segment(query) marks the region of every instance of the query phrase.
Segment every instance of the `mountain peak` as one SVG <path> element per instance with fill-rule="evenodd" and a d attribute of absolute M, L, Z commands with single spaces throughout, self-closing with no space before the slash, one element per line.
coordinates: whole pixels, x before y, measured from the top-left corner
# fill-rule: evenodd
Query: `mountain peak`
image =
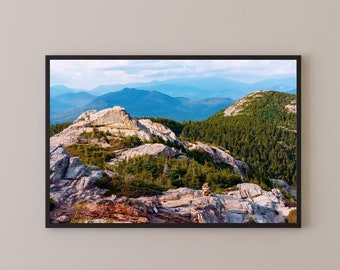
<path fill-rule="evenodd" d="M 78 142 L 81 138 L 81 134 L 84 132 L 89 133 L 97 130 L 103 132 L 108 132 L 117 137 L 136 136 L 143 141 L 145 140 L 150 141 L 155 135 L 166 141 L 174 142 L 175 141 L 179 142 L 179 140 L 173 132 L 168 128 L 159 123 L 155 123 L 148 119 L 142 119 L 138 120 L 131 118 L 130 114 L 121 106 L 113 106 L 115 107 L 105 109 L 98 111 L 94 110 L 90 110 L 83 113 L 67 128 L 58 134 L 50 138 L 50 142 L 51 146 L 56 146 L 60 144 L 67 146 Z M 104 143 L 100 146 L 108 147 L 111 146 Z"/>
<path fill-rule="evenodd" d="M 260 98 L 264 96 L 266 92 L 270 92 L 267 90 L 258 90 L 247 95 L 233 104 L 233 105 L 227 108 L 224 112 L 224 116 L 234 116 L 238 115 L 243 114 L 245 108 L 255 99 Z"/>
<path fill-rule="evenodd" d="M 265 115 L 269 116 L 269 115 L 273 116 L 278 113 L 281 112 L 296 113 L 296 99 L 295 95 L 276 91 L 270 90 L 258 90 L 247 95 L 233 104 L 233 105 L 224 110 L 224 116 L 226 117 L 240 115 L 254 115 L 261 116 Z"/>
<path fill-rule="evenodd" d="M 135 126 L 135 124 L 132 120 L 130 116 L 123 107 L 119 106 L 113 106 L 115 107 L 105 109 L 100 111 L 91 110 L 84 113 L 79 116 L 74 122 L 74 124 L 90 126 L 95 126 L 97 127 L 104 126 L 117 127 L 115 128 L 125 127 L 125 128 L 129 127 L 131 128 Z"/>

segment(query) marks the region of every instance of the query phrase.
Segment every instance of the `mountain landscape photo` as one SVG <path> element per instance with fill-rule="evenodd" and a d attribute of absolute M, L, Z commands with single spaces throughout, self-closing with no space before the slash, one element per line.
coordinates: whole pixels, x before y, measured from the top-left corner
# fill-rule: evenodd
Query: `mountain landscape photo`
<path fill-rule="evenodd" d="M 48 219 L 51 224 L 243 224 L 298 224 L 299 184 L 297 163 L 298 157 L 297 93 L 296 60 L 225 60 L 221 61 L 177 60 L 128 60 L 124 61 L 82 60 L 57 60 L 50 61 L 49 116 L 49 140 Z"/>

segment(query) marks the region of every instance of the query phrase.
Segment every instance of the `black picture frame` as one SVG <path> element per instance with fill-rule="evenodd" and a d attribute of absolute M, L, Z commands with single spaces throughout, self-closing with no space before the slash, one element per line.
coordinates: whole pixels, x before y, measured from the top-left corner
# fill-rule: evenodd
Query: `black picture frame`
<path fill-rule="evenodd" d="M 45 227 L 48 228 L 137 228 L 301 228 L 301 56 L 299 55 L 45 55 L 45 101 L 46 105 L 45 128 L 45 134 L 46 138 L 45 147 L 45 167 L 46 171 L 45 184 Z M 50 199 L 51 190 L 50 169 L 50 110 L 51 94 L 50 90 L 51 84 L 51 62 L 56 60 L 138 60 L 204 60 L 289 60 L 296 61 L 296 158 L 295 162 L 296 166 L 296 223 L 69 223 L 56 223 L 51 221 L 50 215 L 52 206 Z"/>

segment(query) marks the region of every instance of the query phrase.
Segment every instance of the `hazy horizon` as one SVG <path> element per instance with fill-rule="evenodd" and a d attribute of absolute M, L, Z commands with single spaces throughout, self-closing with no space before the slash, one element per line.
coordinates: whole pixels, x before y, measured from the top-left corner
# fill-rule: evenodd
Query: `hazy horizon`
<path fill-rule="evenodd" d="M 54 86 L 63 85 L 73 89 L 92 90 L 99 86 L 112 85 L 144 84 L 151 83 L 160 83 L 168 81 L 185 80 L 220 79 L 233 81 L 236 83 L 242 83 L 251 84 L 272 79 L 287 79 L 292 78 L 296 79 L 296 60 L 61 60 L 50 60 L 50 87 Z"/>

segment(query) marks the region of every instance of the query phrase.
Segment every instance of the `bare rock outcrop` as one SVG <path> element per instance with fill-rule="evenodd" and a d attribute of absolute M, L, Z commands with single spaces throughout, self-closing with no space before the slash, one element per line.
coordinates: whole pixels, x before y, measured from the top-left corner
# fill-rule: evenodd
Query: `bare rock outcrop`
<path fill-rule="evenodd" d="M 291 113 L 296 114 L 297 112 L 297 107 L 296 100 L 293 100 L 291 103 L 286 105 L 285 108 L 289 113 Z"/>
<path fill-rule="evenodd" d="M 117 198 L 116 196 L 106 197 L 102 196 L 96 200 L 85 200 L 76 206 L 71 213 L 66 214 L 59 209 L 60 216 L 53 216 L 55 222 L 68 222 L 73 217 L 77 217 L 76 222 L 107 223 L 248 223 L 252 222 L 261 223 L 281 223 L 285 222 L 285 218 L 293 208 L 286 207 L 280 194 L 274 191 L 262 191 L 259 186 L 252 184 L 239 184 L 239 189 L 227 194 L 212 194 L 209 196 L 202 196 L 202 191 L 185 188 L 180 188 L 167 191 L 160 195 L 148 197 L 130 198 L 123 197 Z"/>
<path fill-rule="evenodd" d="M 225 163 L 233 167 L 235 173 L 239 175 L 241 178 L 245 177 L 246 173 L 250 170 L 249 166 L 244 162 L 240 160 L 238 160 L 233 157 L 228 153 L 226 151 L 215 146 L 210 146 L 206 144 L 199 142 L 198 142 L 194 144 L 189 142 L 188 146 L 189 150 L 202 150 L 209 154 L 213 159 L 216 163 Z"/>
<path fill-rule="evenodd" d="M 137 147 L 117 150 L 114 152 L 115 156 L 110 162 L 112 164 L 118 163 L 122 160 L 126 160 L 139 156 L 147 155 L 152 156 L 157 156 L 174 157 L 178 155 L 179 154 L 179 150 L 175 148 L 167 146 L 163 144 L 157 143 L 153 143 L 155 144 L 144 144 Z"/>
<path fill-rule="evenodd" d="M 177 137 L 172 130 L 165 126 L 159 123 L 153 122 L 149 119 L 141 119 L 139 120 L 138 121 L 139 127 L 147 133 L 153 135 L 158 136 L 164 140 L 164 141 L 177 142 L 181 144 L 181 142 Z"/>
<path fill-rule="evenodd" d="M 297 190 L 293 187 L 289 185 L 286 181 L 278 179 L 270 179 L 271 182 L 277 185 L 284 190 L 289 193 L 296 198 L 297 196 Z"/>
<path fill-rule="evenodd" d="M 130 115 L 126 112 L 124 108 L 117 106 L 99 111 L 92 110 L 82 113 L 71 125 L 58 134 L 57 134 L 50 138 L 50 144 L 53 148 L 61 144 L 67 146 L 78 142 L 82 140 L 80 134 L 84 132 L 92 132 L 96 127 L 99 131 L 108 132 L 118 137 L 127 136 L 138 136 L 143 141 L 150 141 L 156 136 L 160 137 L 165 141 L 176 142 L 180 143 L 180 141 L 170 129 L 159 123 L 155 123 L 148 119 L 142 119 L 140 120 L 132 119 Z"/>
<path fill-rule="evenodd" d="M 136 122 L 131 118 L 129 114 L 126 113 L 125 109 L 119 106 L 115 106 L 112 108 L 108 108 L 103 110 L 97 111 L 92 111 L 86 112 L 80 115 L 74 122 L 74 124 L 82 126 L 86 125 L 87 126 L 94 126 L 98 127 L 105 126 L 110 126 L 111 128 L 132 129 L 136 129 Z"/>
<path fill-rule="evenodd" d="M 103 177 L 104 172 L 95 167 L 91 167 L 81 163 L 77 157 L 71 157 L 63 147 L 60 145 L 50 149 L 50 197 L 53 201 L 56 207 L 51 212 L 51 220 L 54 222 L 61 222 L 60 219 L 64 222 L 69 222 L 72 214 L 72 205 L 77 202 L 82 201 L 92 202 L 102 198 L 106 191 L 106 190 L 95 187 L 93 182 Z"/>
<path fill-rule="evenodd" d="M 275 223 L 284 222 L 285 218 L 293 208 L 285 206 L 284 199 L 279 190 L 263 191 L 258 185 L 247 183 L 240 184 L 234 189 L 226 194 L 204 194 L 210 188 L 205 185 L 202 191 L 185 188 L 169 190 L 159 195 L 149 197 L 129 198 L 122 197 L 118 198 L 114 195 L 105 197 L 106 190 L 95 187 L 95 182 L 107 173 L 95 167 L 88 166 L 81 163 L 78 158 L 71 157 L 61 145 L 50 150 L 51 161 L 50 172 L 50 196 L 54 202 L 55 206 L 50 213 L 51 222 L 58 223 L 80 222 L 109 223 L 246 223 L 250 221 L 262 223 Z"/>
<path fill-rule="evenodd" d="M 50 151 L 50 179 L 52 183 L 64 177 L 68 167 L 70 156 L 63 147 L 59 146 L 51 148 Z"/>
<path fill-rule="evenodd" d="M 250 94 L 239 100 L 232 105 L 227 108 L 224 112 L 224 116 L 228 117 L 229 116 L 233 116 L 240 115 L 244 113 L 244 108 L 245 108 L 249 105 L 252 100 L 257 98 L 261 98 L 266 91 L 264 90 L 259 90 Z"/>

